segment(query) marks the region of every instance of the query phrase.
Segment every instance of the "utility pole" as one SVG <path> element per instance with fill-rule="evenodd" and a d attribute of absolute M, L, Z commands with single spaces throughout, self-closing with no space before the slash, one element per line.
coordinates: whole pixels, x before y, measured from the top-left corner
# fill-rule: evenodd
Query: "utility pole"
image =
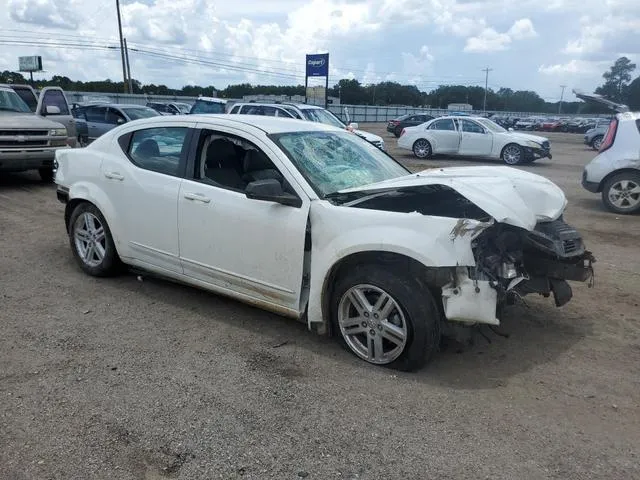
<path fill-rule="evenodd" d="M 132 78 L 130 69 L 129 56 L 129 51 L 127 45 L 127 41 L 125 37 L 124 40 L 124 47 L 126 63 L 126 75 L 128 79 L 128 84 L 129 92 L 130 94 L 134 93 L 133 90 Z"/>
<path fill-rule="evenodd" d="M 561 94 L 558 111 L 558 114 L 561 114 L 562 109 L 563 97 L 566 86 L 567 85 L 560 85 L 561 89 L 562 89 Z"/>
<path fill-rule="evenodd" d="M 487 96 L 488 82 L 488 78 L 489 72 L 494 70 L 488 67 L 482 70 L 486 73 L 485 82 L 485 90 L 484 95 L 483 110 L 485 114 L 486 112 L 486 104 Z"/>
<path fill-rule="evenodd" d="M 119 36 L 122 62 L 123 80 L 124 93 L 127 93 L 127 76 L 126 69 L 125 54 L 123 38 L 122 29 L 120 9 L 119 0 L 116 0 L 117 15 L 118 19 Z"/>

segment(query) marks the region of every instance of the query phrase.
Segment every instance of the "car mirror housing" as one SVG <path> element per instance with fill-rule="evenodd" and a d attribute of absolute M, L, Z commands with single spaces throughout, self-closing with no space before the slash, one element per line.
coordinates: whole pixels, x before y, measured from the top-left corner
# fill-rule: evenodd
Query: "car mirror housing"
<path fill-rule="evenodd" d="M 302 200 L 296 196 L 283 191 L 281 183 L 275 179 L 264 179 L 250 182 L 245 189 L 245 194 L 249 199 L 267 201 L 284 205 L 298 208 L 302 206 Z"/>
<path fill-rule="evenodd" d="M 47 105 L 49 106 L 46 106 L 45 111 L 47 115 L 56 115 L 61 113 L 61 111 L 59 107 L 51 105 Z"/>

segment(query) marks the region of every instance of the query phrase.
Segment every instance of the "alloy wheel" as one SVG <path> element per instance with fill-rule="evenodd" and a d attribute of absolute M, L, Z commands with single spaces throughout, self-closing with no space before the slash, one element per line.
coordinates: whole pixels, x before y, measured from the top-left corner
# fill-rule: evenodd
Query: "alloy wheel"
<path fill-rule="evenodd" d="M 640 204 L 640 185 L 632 180 L 619 180 L 612 185 L 608 192 L 609 201 L 615 206 L 623 210 L 632 210 Z"/>
<path fill-rule="evenodd" d="M 503 158 L 506 164 L 514 165 L 520 163 L 522 155 L 521 148 L 515 145 L 510 145 L 505 148 L 503 154 Z"/>
<path fill-rule="evenodd" d="M 345 292 L 340 301 L 338 308 L 338 324 L 344 340 L 353 352 L 361 358 L 371 363 L 378 364 L 389 364 L 398 358 L 404 350 L 407 342 L 408 332 L 407 321 L 400 305 L 390 294 L 375 286 L 366 284 L 362 284 L 354 286 Z"/>
<path fill-rule="evenodd" d="M 104 227 L 96 216 L 88 212 L 83 212 L 76 220 L 73 226 L 73 232 L 74 244 L 78 254 L 83 263 L 90 267 L 94 267 L 98 266 L 103 262 L 106 252 L 106 237 Z"/>
<path fill-rule="evenodd" d="M 421 140 L 416 141 L 413 148 L 414 154 L 419 158 L 427 158 L 431 152 L 431 148 L 429 142 L 423 139 L 419 139 Z"/>

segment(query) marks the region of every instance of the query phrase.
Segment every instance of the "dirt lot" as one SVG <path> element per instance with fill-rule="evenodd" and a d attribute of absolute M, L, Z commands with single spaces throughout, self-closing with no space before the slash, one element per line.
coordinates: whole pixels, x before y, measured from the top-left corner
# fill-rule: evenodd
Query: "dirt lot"
<path fill-rule="evenodd" d="M 414 374 L 400 374 L 359 361 L 332 340 L 316 337 L 294 322 L 201 291 L 133 274 L 105 281 L 86 276 L 74 265 L 63 227 L 63 206 L 56 201 L 54 187 L 42 185 L 34 174 L 0 177 L 0 321 L 0 479 L 268 479 L 427 479 L 537 479 L 640 478 L 640 254 L 638 250 L 640 216 L 620 217 L 604 211 L 598 196 L 585 192 L 579 184 L 582 167 L 594 154 L 580 144 L 580 135 L 551 135 L 554 158 L 524 168 L 556 181 L 571 201 L 565 218 L 581 230 L 597 259 L 595 288 L 574 284 L 574 300 L 559 310 L 546 298 L 528 298 L 529 306 L 510 309 L 503 328 L 510 338 L 490 336 L 491 344 L 481 337 L 465 351 L 448 347 L 426 369 Z M 440 159 L 419 163 L 395 150 L 395 140 L 384 134 L 391 151 L 413 168 L 478 163 Z M 380 125 L 368 129 L 383 133 Z"/>

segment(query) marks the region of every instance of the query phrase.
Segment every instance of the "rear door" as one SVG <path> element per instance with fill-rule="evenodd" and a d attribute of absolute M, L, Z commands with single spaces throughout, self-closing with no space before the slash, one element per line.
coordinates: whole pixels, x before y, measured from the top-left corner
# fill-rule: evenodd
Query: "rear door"
<path fill-rule="evenodd" d="M 491 154 L 493 143 L 493 134 L 476 122 L 468 119 L 459 119 L 458 122 L 461 132 L 461 138 L 459 150 L 459 155 L 478 156 L 487 156 Z"/>
<path fill-rule="evenodd" d="M 460 142 L 460 133 L 457 129 L 452 118 L 445 118 L 436 120 L 428 126 L 429 136 L 432 140 L 432 149 L 433 153 L 437 153 L 454 154 L 458 153 Z"/>
<path fill-rule="evenodd" d="M 47 117 L 54 121 L 61 123 L 67 128 L 68 137 L 75 143 L 77 132 L 74 118 L 63 90 L 58 87 L 46 87 L 41 90 L 36 109 L 36 114 Z"/>
<path fill-rule="evenodd" d="M 107 106 L 90 106 L 85 110 L 85 115 L 87 122 L 88 138 L 91 142 L 96 139 L 111 129 L 114 125 L 109 125 L 106 120 L 107 110 Z"/>

